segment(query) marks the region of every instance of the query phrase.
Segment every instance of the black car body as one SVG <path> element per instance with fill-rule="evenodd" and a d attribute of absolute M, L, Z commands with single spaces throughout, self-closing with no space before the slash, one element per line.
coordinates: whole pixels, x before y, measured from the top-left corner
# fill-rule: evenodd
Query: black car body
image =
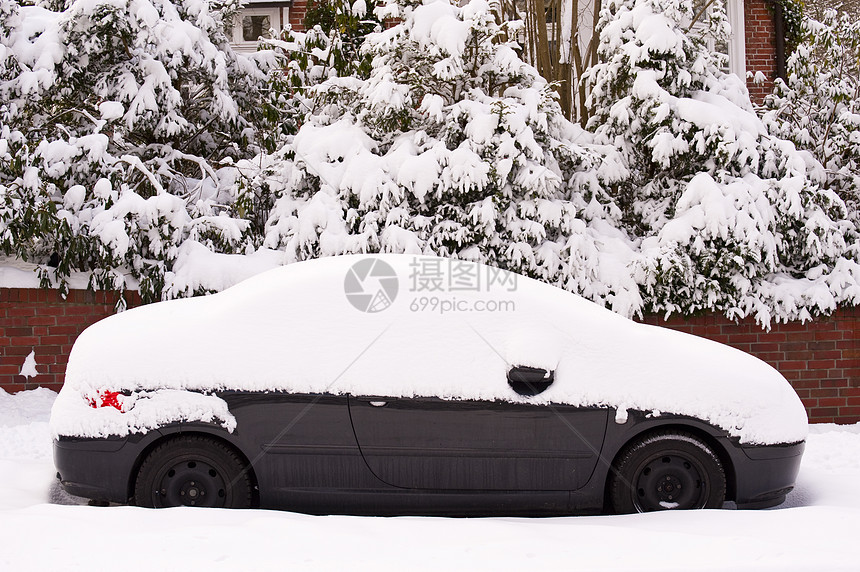
<path fill-rule="evenodd" d="M 448 400 L 231 392 L 223 395 L 239 424 L 233 434 L 214 424 L 176 423 L 151 432 L 119 438 L 61 438 L 55 442 L 54 457 L 62 485 L 69 493 L 105 502 L 134 503 L 135 480 L 144 457 L 161 442 L 182 435 L 206 435 L 228 443 L 246 461 L 254 492 L 253 506 L 321 514 L 511 514 L 526 515 L 599 513 L 611 510 L 605 495 L 614 463 L 625 446 L 652 432 L 672 431 L 694 435 L 718 453 L 726 474 L 726 500 L 735 501 L 739 508 L 761 508 L 780 504 L 794 485 L 804 447 L 803 443 L 774 446 L 744 446 L 714 427 L 692 418 L 668 415 L 654 418 L 635 411 L 623 425 L 614 422 L 615 410 L 520 405 L 501 402 L 461 402 Z"/>

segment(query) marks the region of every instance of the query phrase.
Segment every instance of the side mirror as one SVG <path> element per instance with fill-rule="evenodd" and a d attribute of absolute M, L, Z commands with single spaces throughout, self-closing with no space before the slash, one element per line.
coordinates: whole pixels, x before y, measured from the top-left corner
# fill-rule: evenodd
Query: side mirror
<path fill-rule="evenodd" d="M 517 394 L 527 396 L 531 396 L 539 394 L 546 390 L 554 381 L 554 372 L 539 368 L 523 366 L 515 366 L 508 372 L 507 377 L 508 383 Z"/>

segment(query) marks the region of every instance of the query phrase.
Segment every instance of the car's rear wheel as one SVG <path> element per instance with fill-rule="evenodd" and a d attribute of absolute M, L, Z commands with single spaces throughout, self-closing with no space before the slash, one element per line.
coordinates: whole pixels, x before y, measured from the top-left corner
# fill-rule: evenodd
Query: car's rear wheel
<path fill-rule="evenodd" d="M 247 508 L 251 506 L 252 485 L 244 462 L 231 448 L 219 441 L 210 437 L 190 435 L 173 438 L 155 447 L 142 463 L 136 479 L 134 501 L 139 506 L 155 508 L 185 506 L 238 508 Z"/>
<path fill-rule="evenodd" d="M 681 431 L 664 431 L 651 434 L 627 447 L 619 456 L 613 467 L 609 492 L 612 508 L 618 514 L 674 509 L 720 508 L 725 500 L 726 482 L 723 466 L 716 454 L 704 443 L 692 435 Z"/>

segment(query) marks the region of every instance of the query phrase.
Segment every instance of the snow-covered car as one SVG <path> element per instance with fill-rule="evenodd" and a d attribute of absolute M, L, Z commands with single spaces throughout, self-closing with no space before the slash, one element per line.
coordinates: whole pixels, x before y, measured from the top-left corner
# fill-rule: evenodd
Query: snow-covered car
<path fill-rule="evenodd" d="M 636 323 L 559 288 L 481 264 L 430 257 L 381 255 L 333 257 L 287 265 L 264 273 L 213 296 L 162 302 L 116 314 L 88 328 L 75 343 L 51 419 L 57 475 L 67 492 L 101 502 L 132 503 L 146 507 L 191 506 L 282 508 L 312 513 L 403 514 L 526 514 L 622 512 L 721 507 L 726 500 L 749 508 L 778 505 L 794 485 L 808 431 L 804 407 L 785 379 L 767 364 L 733 348 L 671 330 Z"/>

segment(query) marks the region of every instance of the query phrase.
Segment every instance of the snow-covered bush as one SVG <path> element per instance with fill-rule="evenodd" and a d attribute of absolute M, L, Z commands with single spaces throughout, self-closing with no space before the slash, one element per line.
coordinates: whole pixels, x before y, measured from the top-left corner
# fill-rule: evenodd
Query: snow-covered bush
<path fill-rule="evenodd" d="M 767 98 L 765 105 L 768 110 L 763 118 L 772 135 L 791 140 L 798 148 L 810 151 L 825 167 L 827 187 L 836 191 L 849 207 L 849 212 L 857 224 L 860 205 L 860 22 L 846 12 L 839 16 L 835 10 L 825 10 L 822 21 L 808 20 L 804 21 L 802 41 L 787 61 L 787 81 L 776 80 L 774 94 Z"/>
<path fill-rule="evenodd" d="M 846 206 L 837 194 L 821 187 L 823 176 L 813 157 L 797 151 L 791 142 L 770 136 L 755 113 L 741 79 L 721 72 L 721 56 L 707 51 L 703 39 L 684 33 L 694 14 L 689 0 L 611 0 L 604 5 L 600 25 L 599 63 L 587 74 L 593 85 L 590 100 L 593 116 L 589 124 L 600 141 L 619 147 L 627 165 L 627 175 L 611 186 L 610 193 L 621 208 L 623 224 L 630 234 L 641 238 L 637 279 L 643 286 L 648 310 L 688 313 L 706 309 L 718 310 L 732 317 L 753 314 L 762 322 L 804 318 L 815 312 L 833 310 L 838 302 L 857 298 L 858 268 L 849 251 L 857 229 L 845 220 Z M 719 44 L 727 38 L 728 24 L 719 3 L 710 6 L 709 32 Z"/>
<path fill-rule="evenodd" d="M 365 48 L 374 59 L 366 82 L 358 74 L 331 77 L 309 90 L 312 111 L 294 138 L 281 150 L 265 158 L 264 168 L 254 171 L 251 161 L 240 165 L 250 188 L 266 186 L 278 195 L 269 222 L 264 246 L 286 250 L 288 261 L 355 252 L 423 252 L 487 262 L 584 293 L 626 313 L 639 306 L 638 288 L 623 268 L 631 254 L 621 233 L 612 228 L 613 205 L 602 192 L 602 178 L 617 176 L 609 153 L 604 157 L 588 147 L 589 135 L 565 119 L 548 84 L 518 56 L 511 23 L 499 24 L 492 5 L 480 0 L 458 7 L 445 0 L 423 2 L 391 1 L 376 13 L 382 19 L 401 19 L 399 24 L 367 37 Z M 608 254 L 616 244 L 623 255 Z"/>
<path fill-rule="evenodd" d="M 258 63 L 231 51 L 223 26 L 239 7 L 236 1 L 177 0 L 73 1 L 53 11 L 47 6 L 20 6 L 13 0 L 0 0 L 0 114 L 0 251 L 42 263 L 53 257 L 56 277 L 62 279 L 74 269 L 95 271 L 94 280 L 104 287 L 116 286 L 116 269 L 127 268 L 140 280 L 144 298 L 157 298 L 178 243 L 189 237 L 204 240 L 215 249 L 239 248 L 246 222 L 232 219 L 235 175 L 217 166 L 253 155 L 257 127 L 263 123 L 259 103 L 266 78 Z"/>
<path fill-rule="evenodd" d="M 364 79 L 369 75 L 371 56 L 361 49 L 367 34 L 381 29 L 381 23 L 372 12 L 368 13 L 364 0 L 356 0 L 352 5 L 346 0 L 310 1 L 304 22 L 308 32 L 297 32 L 288 27 L 276 38 L 262 40 L 262 47 L 270 49 L 277 63 L 269 72 L 270 101 L 276 111 L 281 134 L 294 134 L 303 122 L 305 116 L 313 112 L 314 100 L 306 93 L 308 89 L 332 77 L 353 75 Z M 279 139 L 273 143 L 284 143 Z"/>
<path fill-rule="evenodd" d="M 309 90 L 332 77 L 353 75 L 365 79 L 369 73 L 371 56 L 360 51 L 367 34 L 381 29 L 381 24 L 372 13 L 368 13 L 364 0 L 357 0 L 352 4 L 344 0 L 323 0 L 309 3 L 304 22 L 308 32 L 297 32 L 287 27 L 274 38 L 262 40 L 260 47 L 269 51 L 273 63 L 269 65 L 267 81 L 268 91 L 263 106 L 272 127 L 263 135 L 265 148 L 271 152 L 287 143 L 305 121 L 305 117 L 313 113 L 316 103 Z M 265 233 L 264 227 L 274 200 L 273 193 L 266 182 L 259 184 L 246 184 L 247 178 L 240 178 L 238 182 L 237 211 L 249 221 L 248 237 L 254 246 L 259 246 Z"/>

